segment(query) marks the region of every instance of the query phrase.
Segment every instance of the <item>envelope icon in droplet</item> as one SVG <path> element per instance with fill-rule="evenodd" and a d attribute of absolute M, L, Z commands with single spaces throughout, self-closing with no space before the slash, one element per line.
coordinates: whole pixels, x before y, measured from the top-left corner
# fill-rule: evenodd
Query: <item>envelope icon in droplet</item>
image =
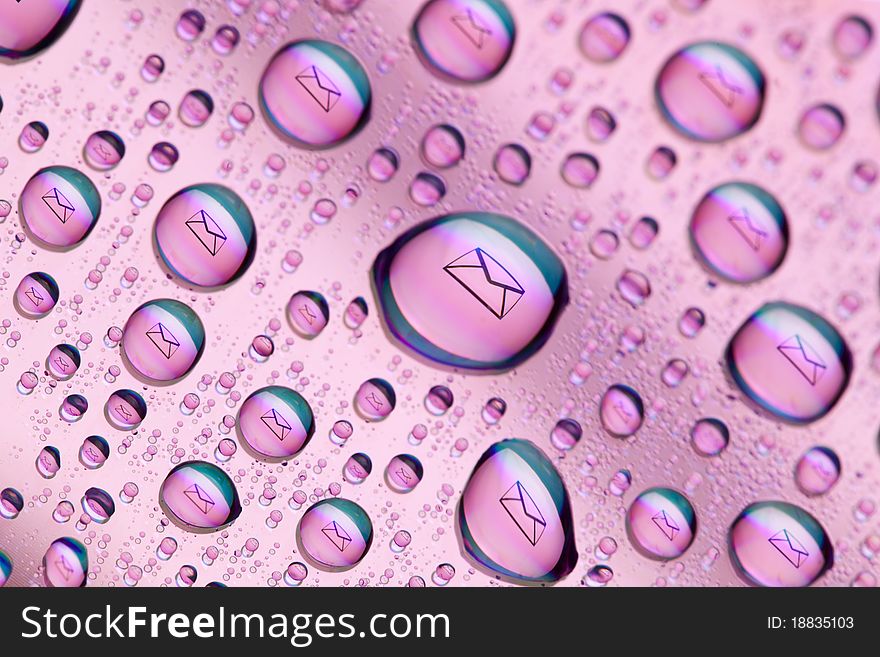
<path fill-rule="evenodd" d="M 802 563 L 809 557 L 809 553 L 806 549 L 787 529 L 783 529 L 772 536 L 768 540 L 795 568 L 799 568 Z"/>
<path fill-rule="evenodd" d="M 67 222 L 74 213 L 75 209 L 73 205 L 58 189 L 54 187 L 41 197 L 50 209 L 63 224 Z"/>
<path fill-rule="evenodd" d="M 626 406 L 623 401 L 619 400 L 614 403 L 613 408 L 619 417 L 625 422 L 629 422 L 634 416 Z"/>
<path fill-rule="evenodd" d="M 212 256 L 216 256 L 227 240 L 227 236 L 220 227 L 206 211 L 200 210 L 185 222 L 190 231 L 194 234 L 199 241 L 209 252 Z"/>
<path fill-rule="evenodd" d="M 69 365 L 68 361 L 64 357 L 58 356 L 53 361 L 63 372 L 67 372 Z"/>
<path fill-rule="evenodd" d="M 311 326 L 318 317 L 309 309 L 307 305 L 301 305 L 298 310 L 300 314 L 306 321 Z"/>
<path fill-rule="evenodd" d="M 345 550 L 352 540 L 349 534 L 335 521 L 332 521 L 322 529 L 322 532 L 334 545 L 341 552 Z"/>
<path fill-rule="evenodd" d="M 653 516 L 652 520 L 666 537 L 670 541 L 674 540 L 676 533 L 681 530 L 677 523 L 671 518 L 667 514 L 664 510 L 662 510 Z"/>
<path fill-rule="evenodd" d="M 366 399 L 376 411 L 381 410 L 384 405 L 375 392 L 371 392 L 366 398 Z"/>
<path fill-rule="evenodd" d="M 827 370 L 827 365 L 810 344 L 801 336 L 796 334 L 778 345 L 777 349 L 798 371 L 812 386 L 816 385 Z"/>
<path fill-rule="evenodd" d="M 484 46 L 486 38 L 492 35 L 492 31 L 485 24 L 471 9 L 467 9 L 465 14 L 452 16 L 451 20 L 456 27 L 473 43 L 476 48 L 480 49 Z"/>
<path fill-rule="evenodd" d="M 761 229 L 759 225 L 751 218 L 746 208 L 742 208 L 741 214 L 734 214 L 728 217 L 728 221 L 753 250 L 757 251 L 761 248 L 762 241 L 768 237 L 767 232 Z"/>
<path fill-rule="evenodd" d="M 58 468 L 56 463 L 54 463 L 52 459 L 45 454 L 41 454 L 39 459 L 44 469 L 48 472 L 57 472 Z"/>
<path fill-rule="evenodd" d="M 44 299 L 43 295 L 32 285 L 25 293 L 26 297 L 37 307 L 38 307 L 43 303 Z"/>
<path fill-rule="evenodd" d="M 62 576 L 65 581 L 69 581 L 70 577 L 72 576 L 74 571 L 65 557 L 66 556 L 61 555 L 58 560 L 56 560 L 55 564 L 59 572 Z"/>
<path fill-rule="evenodd" d="M 308 67 L 295 77 L 298 83 L 306 90 L 325 112 L 330 112 L 336 104 L 341 99 L 341 92 L 329 77 L 320 69 L 313 65 Z"/>
<path fill-rule="evenodd" d="M 724 71 L 721 67 L 716 65 L 713 71 L 704 71 L 699 74 L 699 79 L 727 108 L 731 108 L 736 100 L 736 97 L 742 93 L 742 89 L 725 79 Z"/>
<path fill-rule="evenodd" d="M 185 495 L 203 514 L 207 514 L 215 504 L 214 500 L 197 484 L 195 483 L 183 491 Z"/>
<path fill-rule="evenodd" d="M 151 341 L 167 359 L 171 358 L 180 346 L 179 342 L 173 334 L 161 322 L 154 325 L 146 334 Z"/>
<path fill-rule="evenodd" d="M 481 248 L 475 248 L 446 265 L 443 269 L 495 316 L 500 320 L 512 310 L 525 293 L 524 289 L 503 265 Z"/>
<path fill-rule="evenodd" d="M 291 426 L 281 414 L 274 408 L 261 416 L 261 419 L 264 423 L 280 441 L 283 441 L 291 430 Z"/>
<path fill-rule="evenodd" d="M 542 513 L 525 487 L 520 481 L 516 481 L 500 498 L 501 505 L 530 543 L 535 547 L 546 529 L 547 523 Z"/>

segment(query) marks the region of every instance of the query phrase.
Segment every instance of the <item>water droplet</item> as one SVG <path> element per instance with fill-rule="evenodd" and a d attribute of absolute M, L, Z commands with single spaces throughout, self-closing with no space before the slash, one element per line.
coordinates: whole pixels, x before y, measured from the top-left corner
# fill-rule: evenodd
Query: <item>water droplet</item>
<path fill-rule="evenodd" d="M 599 170 L 599 162 L 595 157 L 587 153 L 572 153 L 567 156 L 562 166 L 561 175 L 564 181 L 571 186 L 578 189 L 586 189 L 590 187 L 598 176 Z"/>
<path fill-rule="evenodd" d="M 347 482 L 355 485 L 360 484 L 371 474 L 372 468 L 372 462 L 369 456 L 363 453 L 355 453 L 347 461 L 343 469 L 343 476 Z"/>
<path fill-rule="evenodd" d="M 509 184 L 517 186 L 522 185 L 530 175 L 532 162 L 530 154 L 522 145 L 511 143 L 500 147 L 494 156 L 493 167 L 500 179 Z"/>
<path fill-rule="evenodd" d="M 846 123 L 843 113 L 835 106 L 825 103 L 821 103 L 809 107 L 802 115 L 798 125 L 798 135 L 803 144 L 813 149 L 820 150 L 825 150 L 835 145 L 843 134 Z"/>
<path fill-rule="evenodd" d="M 36 468 L 39 474 L 46 479 L 50 479 L 54 477 L 61 468 L 61 455 L 58 449 L 53 446 L 46 446 L 40 452 L 35 463 Z"/>
<path fill-rule="evenodd" d="M 412 33 L 417 53 L 427 69 L 439 76 L 461 82 L 474 83 L 488 80 L 499 73 L 511 55 L 516 35 L 514 19 L 502 0 L 429 0 L 422 7 L 413 23 Z"/>
<path fill-rule="evenodd" d="M 726 351 L 726 361 L 734 381 L 748 398 L 777 417 L 795 423 L 809 423 L 827 414 L 842 395 L 848 384 L 852 370 L 852 356 L 844 340 L 837 330 L 822 317 L 803 307 L 785 302 L 772 302 L 764 305 L 743 323 L 731 340 Z"/>
<path fill-rule="evenodd" d="M 563 481 L 549 459 L 532 442 L 516 439 L 495 443 L 486 450 L 477 462 L 464 488 L 458 513 L 458 523 L 464 549 L 473 560 L 493 573 L 521 582 L 555 582 L 569 574 L 576 566 L 577 558 L 570 500 Z"/>
<path fill-rule="evenodd" d="M 486 424 L 493 425 L 498 423 L 502 418 L 506 412 L 507 406 L 506 402 L 502 399 L 498 398 L 490 398 L 484 406 L 481 414 L 482 418 Z"/>
<path fill-rule="evenodd" d="M 241 511 L 237 489 L 228 475 L 216 465 L 201 461 L 190 461 L 174 467 L 164 479 L 159 492 L 159 501 L 165 515 L 178 526 L 186 531 L 199 533 L 219 530 L 229 525 L 237 519 Z M 177 549 L 175 543 L 172 552 Z"/>
<path fill-rule="evenodd" d="M 142 396 L 133 390 L 122 389 L 114 392 L 108 399 L 105 406 L 105 415 L 111 425 L 120 430 L 127 431 L 134 429 L 145 419 L 147 412 L 147 406 Z"/>
<path fill-rule="evenodd" d="M 215 287 L 225 285 L 237 279 L 247 270 L 254 258 L 256 250 L 256 230 L 250 210 L 235 192 L 218 184 L 204 183 L 183 188 L 172 196 L 159 211 L 153 229 L 159 255 L 171 271 L 188 283 L 201 287 Z"/>
<path fill-rule="evenodd" d="M 203 125 L 207 122 L 214 110 L 214 103 L 212 97 L 205 91 L 198 89 L 188 91 L 182 100 L 178 109 L 178 115 L 182 123 L 189 127 L 199 127 Z"/>
<path fill-rule="evenodd" d="M 159 172 L 166 172 L 171 170 L 179 159 L 179 151 L 174 145 L 168 142 L 159 142 L 153 146 L 148 157 L 148 164 L 155 170 Z"/>
<path fill-rule="evenodd" d="M 25 125 L 22 130 L 19 137 L 19 147 L 26 153 L 35 153 L 42 149 L 49 137 L 49 130 L 47 125 L 40 121 L 34 121 Z"/>
<path fill-rule="evenodd" d="M 53 277 L 43 272 L 33 272 L 23 277 L 16 289 L 13 301 L 16 308 L 20 314 L 29 319 L 36 319 L 46 316 L 55 306 L 59 298 L 59 288 Z"/>
<path fill-rule="evenodd" d="M 239 411 L 237 422 L 238 430 L 250 452 L 263 460 L 278 461 L 286 460 L 303 450 L 314 435 L 315 427 L 314 415 L 308 402 L 296 391 L 280 386 L 268 386 L 255 391 L 244 401 Z"/>
<path fill-rule="evenodd" d="M 579 34 L 579 45 L 582 53 L 590 60 L 597 63 L 609 63 L 619 58 L 630 42 L 630 30 L 626 21 L 619 15 L 608 12 L 604 12 L 596 15 L 586 21 Z"/>
<path fill-rule="evenodd" d="M 198 362 L 204 350 L 206 338 L 203 324 L 197 314 L 188 306 L 173 299 L 158 299 L 143 304 L 134 311 L 126 323 L 121 344 L 126 363 L 142 376 L 157 382 L 169 382 L 177 380 L 189 373 Z"/>
<path fill-rule="evenodd" d="M 608 388 L 604 394 L 600 403 L 600 417 L 603 427 L 608 433 L 617 438 L 626 438 L 636 433 L 642 425 L 644 418 L 644 406 L 640 395 L 631 387 L 621 384 L 615 384 Z"/>
<path fill-rule="evenodd" d="M 78 245 L 90 234 L 101 214 L 101 199 L 98 190 L 88 177 L 76 169 L 65 166 L 51 166 L 39 170 L 26 184 L 21 195 L 20 207 L 24 227 L 38 243 L 45 246 L 68 249 Z"/>
<path fill-rule="evenodd" d="M 818 496 L 826 494 L 839 480 L 841 473 L 841 466 L 840 459 L 834 451 L 824 446 L 814 446 L 801 456 L 795 467 L 795 482 L 800 490 L 807 496 Z"/>
<path fill-rule="evenodd" d="M 448 124 L 440 124 L 432 127 L 428 130 L 423 138 L 420 149 L 423 160 L 428 164 L 440 169 L 450 168 L 458 164 L 465 155 L 465 141 L 463 136 L 457 128 Z"/>
<path fill-rule="evenodd" d="M 79 350 L 74 346 L 67 344 L 59 344 L 52 348 L 46 360 L 46 368 L 50 375 L 57 380 L 64 381 L 73 377 L 79 369 L 81 362 L 81 358 Z"/>
<path fill-rule="evenodd" d="M 91 134 L 84 145 L 83 156 L 86 163 L 92 168 L 98 171 L 109 171 L 116 167 L 124 157 L 126 150 L 125 145 L 121 137 L 112 131 L 103 130 Z"/>
<path fill-rule="evenodd" d="M 334 498 L 319 501 L 310 507 L 303 515 L 297 527 L 297 543 L 303 555 L 319 569 L 333 571 L 347 570 L 358 564 L 366 555 L 370 548 L 373 538 L 373 528 L 369 516 L 358 504 L 342 498 Z"/>
<path fill-rule="evenodd" d="M 388 464 L 385 471 L 385 480 L 390 489 L 399 493 L 408 493 L 415 489 L 423 477 L 424 471 L 423 467 L 419 459 L 414 456 L 407 454 L 399 454 L 391 459 Z"/>
<path fill-rule="evenodd" d="M 62 537 L 52 542 L 43 557 L 42 561 L 44 582 L 47 587 L 70 588 L 85 586 L 89 569 L 88 553 L 84 545 L 76 539 L 68 537 Z"/>
<path fill-rule="evenodd" d="M 790 503 L 773 501 L 753 503 L 745 508 L 733 522 L 729 531 L 728 543 L 731 559 L 738 574 L 748 582 L 760 586 L 785 587 L 796 587 L 809 586 L 833 566 L 834 550 L 828 535 L 818 521 L 806 511 Z"/>
<path fill-rule="evenodd" d="M 832 37 L 832 41 L 835 52 L 842 58 L 846 60 L 857 59 L 866 51 L 873 41 L 873 29 L 868 20 L 858 15 L 849 15 L 840 20 L 835 27 Z"/>
<path fill-rule="evenodd" d="M 706 41 L 692 44 L 678 51 L 665 63 L 656 80 L 655 92 L 661 112 L 673 128 L 686 137 L 703 142 L 720 142 L 745 133 L 758 122 L 763 109 L 765 89 L 765 77 L 752 59 L 736 47 L 718 42 Z"/>
<path fill-rule="evenodd" d="M 4 26 L 4 32 L 0 39 L 0 58 L 19 60 L 33 56 L 49 47 L 64 34 L 76 16 L 82 4 L 80 0 L 57 0 L 39 7 L 38 11 L 15 4 L 9 4 L 0 11 L 0 21 Z"/>
<path fill-rule="evenodd" d="M 388 417 L 396 405 L 396 394 L 391 384 L 380 378 L 373 378 L 362 383 L 355 395 L 354 402 L 356 410 L 365 419 L 372 421 L 380 421 Z"/>
<path fill-rule="evenodd" d="M 694 449 L 700 454 L 704 456 L 716 456 L 726 449 L 728 445 L 730 437 L 728 428 L 722 421 L 715 418 L 702 418 L 695 423 L 691 431 L 691 439 Z"/>
<path fill-rule="evenodd" d="M 641 306 L 651 296 L 651 288 L 650 283 L 645 275 L 634 270 L 625 270 L 621 275 L 617 283 L 617 288 L 622 298 L 635 308 Z"/>
<path fill-rule="evenodd" d="M 367 170 L 371 178 L 376 181 L 382 183 L 390 181 L 398 171 L 400 164 L 400 158 L 395 150 L 388 148 L 382 147 L 372 153 L 367 163 Z"/>
<path fill-rule="evenodd" d="M 86 438 L 81 445 L 79 452 L 79 460 L 87 469 L 94 470 L 100 468 L 106 462 L 110 455 L 110 448 L 108 442 L 102 437 L 97 435 L 93 435 Z"/>
<path fill-rule="evenodd" d="M 694 539 L 697 528 L 697 520 L 695 512 L 689 500 L 679 492 L 668 488 L 650 488 L 639 494 L 628 509 L 626 520 L 627 533 L 634 547 L 642 554 L 650 559 L 667 560 L 678 558 L 687 551 Z"/>
<path fill-rule="evenodd" d="M 439 416 L 444 415 L 451 407 L 454 401 L 454 397 L 452 391 L 446 386 L 439 385 L 431 388 L 425 398 L 424 403 L 425 407 L 432 415 Z"/>
<path fill-rule="evenodd" d="M 568 451 L 574 448 L 581 439 L 583 431 L 579 423 L 569 418 L 565 418 L 557 422 L 550 435 L 551 444 L 557 449 L 564 451 Z"/>
<path fill-rule="evenodd" d="M 558 316 L 569 300 L 565 269 L 556 255 L 528 228 L 505 216 L 478 212 L 442 216 L 419 224 L 398 237 L 395 242 L 379 254 L 373 266 L 372 275 L 384 319 L 391 333 L 404 345 L 430 360 L 447 366 L 486 370 L 506 370 L 524 361 L 546 342 Z"/>
<path fill-rule="evenodd" d="M 310 291 L 299 291 L 292 295 L 287 305 L 286 311 L 288 321 L 297 334 L 308 339 L 312 339 L 318 336 L 325 328 L 329 320 L 329 306 L 324 296 L 318 292 Z"/>
<path fill-rule="evenodd" d="M 733 182 L 715 187 L 706 194 L 694 210 L 689 227 L 691 239 L 700 258 L 709 269 L 729 281 L 739 283 L 751 283 L 767 277 L 777 270 L 784 260 L 788 247 L 789 230 L 785 212 L 773 196 L 758 186 L 749 183 Z"/>
<path fill-rule="evenodd" d="M 82 508 L 96 523 L 101 524 L 107 523 L 115 512 L 115 503 L 111 495 L 99 488 L 91 487 L 85 491 L 84 495 L 81 501 Z"/>
<path fill-rule="evenodd" d="M 345 49 L 325 41 L 305 39 L 289 43 L 276 52 L 264 71 L 259 86 L 260 104 L 271 127 L 284 137 L 305 148 L 326 148 L 339 144 L 356 134 L 369 120 L 372 96 L 369 78 L 360 63 Z"/>

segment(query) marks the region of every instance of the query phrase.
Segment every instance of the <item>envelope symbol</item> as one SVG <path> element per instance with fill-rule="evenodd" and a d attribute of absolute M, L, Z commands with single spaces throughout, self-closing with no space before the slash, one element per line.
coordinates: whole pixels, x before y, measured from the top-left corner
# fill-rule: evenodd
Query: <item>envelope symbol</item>
<path fill-rule="evenodd" d="M 383 403 L 378 397 L 375 392 L 371 392 L 366 398 L 367 400 L 376 411 L 380 411 L 383 406 Z"/>
<path fill-rule="evenodd" d="M 665 511 L 662 510 L 653 516 L 652 519 L 656 526 L 661 530 L 668 540 L 673 541 L 676 534 L 680 529 L 677 523 L 667 515 Z"/>
<path fill-rule="evenodd" d="M 197 484 L 195 483 L 183 491 L 186 496 L 203 514 L 207 514 L 215 504 L 214 500 Z"/>
<path fill-rule="evenodd" d="M 341 552 L 345 550 L 352 540 L 349 534 L 335 521 L 332 521 L 322 529 L 323 533 L 334 545 Z"/>
<path fill-rule="evenodd" d="M 546 527 L 547 523 L 533 499 L 521 482 L 517 480 L 514 485 L 509 488 L 500 499 L 501 505 L 530 543 L 535 546 L 542 536 Z"/>
<path fill-rule="evenodd" d="M 53 187 L 52 189 L 42 196 L 42 198 L 46 204 L 55 215 L 63 224 L 67 222 L 73 214 L 75 210 L 72 204 L 58 189 Z"/>
<path fill-rule="evenodd" d="M 66 559 L 62 554 L 57 561 L 56 559 L 55 565 L 65 581 L 69 581 L 74 572 L 72 567 Z"/>
<path fill-rule="evenodd" d="M 300 306 L 299 311 L 300 315 L 306 320 L 309 325 L 312 325 L 315 319 L 317 318 L 306 305 L 302 305 L 304 306 Z"/>
<path fill-rule="evenodd" d="M 624 421 L 627 422 L 632 419 L 632 414 L 622 401 L 617 401 L 613 407 L 618 416 Z"/>
<path fill-rule="evenodd" d="M 396 471 L 397 476 L 403 481 L 407 484 L 409 484 L 411 480 L 411 476 L 406 472 L 404 468 L 401 468 Z"/>
<path fill-rule="evenodd" d="M 200 210 L 184 223 L 213 257 L 215 257 L 226 241 L 227 237 L 223 231 L 205 210 Z"/>
<path fill-rule="evenodd" d="M 827 365 L 823 360 L 804 338 L 796 334 L 778 345 L 777 349 L 798 371 L 811 385 L 815 386 L 827 370 Z"/>
<path fill-rule="evenodd" d="M 489 28 L 471 9 L 467 9 L 465 14 L 453 16 L 451 20 L 456 27 L 473 43 L 476 48 L 480 49 L 484 46 L 486 37 L 491 36 L 492 32 Z"/>
<path fill-rule="evenodd" d="M 809 553 L 804 547 L 787 529 L 783 529 L 768 539 L 772 546 L 785 557 L 795 568 L 799 568 L 802 563 L 809 557 Z"/>
<path fill-rule="evenodd" d="M 124 405 L 120 404 L 114 409 L 118 412 L 127 420 L 132 419 L 132 414 Z"/>
<path fill-rule="evenodd" d="M 100 460 L 100 458 L 96 452 L 90 447 L 86 448 L 85 453 L 91 460 L 96 461 Z"/>
<path fill-rule="evenodd" d="M 146 334 L 151 341 L 167 359 L 171 358 L 180 346 L 179 342 L 167 328 L 161 322 L 154 325 Z"/>
<path fill-rule="evenodd" d="M 723 70 L 720 66 L 716 65 L 714 71 L 710 72 L 704 71 L 699 74 L 700 81 L 728 108 L 732 107 L 738 95 L 742 93 L 741 88 L 729 82 L 725 79 Z"/>
<path fill-rule="evenodd" d="M 445 266 L 444 270 L 500 320 L 518 303 L 524 294 L 524 290 L 508 270 L 480 247 L 466 253 Z"/>
<path fill-rule="evenodd" d="M 284 441 L 291 429 L 291 425 L 284 419 L 284 417 L 273 408 L 262 416 L 261 419 L 264 423 L 280 441 Z"/>
<path fill-rule="evenodd" d="M 112 154 L 110 150 L 101 143 L 97 143 L 94 147 L 95 152 L 96 151 L 103 161 L 107 162 L 111 160 Z"/>
<path fill-rule="evenodd" d="M 761 246 L 762 240 L 768 237 L 767 232 L 761 229 L 758 225 L 750 216 L 746 208 L 742 208 L 741 214 L 735 214 L 727 217 L 732 226 L 749 245 L 755 251 L 759 250 Z"/>
<path fill-rule="evenodd" d="M 308 67 L 295 77 L 298 82 L 321 107 L 326 112 L 330 112 L 341 98 L 341 92 L 329 77 L 320 69 L 313 65 Z"/>
<path fill-rule="evenodd" d="M 32 285 L 25 293 L 26 297 L 36 306 L 39 307 L 43 303 L 44 299 L 43 295 Z"/>
<path fill-rule="evenodd" d="M 61 370 L 65 372 L 68 370 L 69 364 L 65 358 L 58 356 L 53 361 Z"/>

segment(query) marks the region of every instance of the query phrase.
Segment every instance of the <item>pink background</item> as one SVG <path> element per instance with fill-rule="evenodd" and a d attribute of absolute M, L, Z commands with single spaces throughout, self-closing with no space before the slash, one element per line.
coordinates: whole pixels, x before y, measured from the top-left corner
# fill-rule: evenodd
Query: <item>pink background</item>
<path fill-rule="evenodd" d="M 726 554 L 727 527 L 740 510 L 754 500 L 786 499 L 808 510 L 824 525 L 835 545 L 838 563 L 819 583 L 847 586 L 862 571 L 877 575 L 878 566 L 858 552 L 861 541 L 880 530 L 876 517 L 856 522 L 856 505 L 877 500 L 878 372 L 870 367 L 880 325 L 877 285 L 880 225 L 875 192 L 857 193 L 847 184 L 854 162 L 880 154 L 880 126 L 874 105 L 880 60 L 877 43 L 851 65 L 839 62 L 830 45 L 833 26 L 849 11 L 862 13 L 880 27 L 880 9 L 872 2 L 712 0 L 697 14 L 682 13 L 664 0 L 612 2 L 509 0 L 519 31 L 512 57 L 499 77 L 475 87 L 455 86 L 428 75 L 412 51 L 407 29 L 420 4 L 413 0 L 366 0 L 353 16 L 331 16 L 312 1 L 282 1 L 283 15 L 265 18 L 255 6 L 237 20 L 223 2 L 106 1 L 89 1 L 59 43 L 29 62 L 0 66 L 0 155 L 10 160 L 0 179 L 0 195 L 16 207 L 20 190 L 36 169 L 53 164 L 76 166 L 89 175 L 103 193 L 103 214 L 91 236 L 74 251 L 59 254 L 13 238 L 23 231 L 15 209 L 2 226 L 2 317 L 12 322 L 2 337 L 0 487 L 13 486 L 24 494 L 27 506 L 16 520 L 0 520 L 0 547 L 14 560 L 13 585 L 37 583 L 39 561 L 52 540 L 69 534 L 89 544 L 90 585 L 122 585 L 121 553 L 146 570 L 140 586 L 170 584 L 183 564 L 197 566 L 200 586 L 215 579 L 233 585 L 264 585 L 296 560 L 295 527 L 302 513 L 285 505 L 294 489 L 323 494 L 334 481 L 370 514 L 376 531 L 372 549 L 359 566 L 345 573 L 310 572 L 305 585 L 400 585 L 448 561 L 457 571 L 450 585 L 488 585 L 493 578 L 471 568 L 455 538 L 453 510 L 473 464 L 489 444 L 506 437 L 530 438 L 550 454 L 549 432 L 560 417 L 571 416 L 585 428 L 582 441 L 558 463 L 572 499 L 580 562 L 562 585 L 579 585 L 601 537 L 612 536 L 620 548 L 606 563 L 615 573 L 610 585 L 740 585 Z M 573 298 L 546 347 L 513 373 L 485 376 L 448 374 L 420 363 L 389 341 L 380 325 L 367 274 L 374 255 L 403 230 L 438 213 L 472 208 L 503 212 L 526 222 L 565 258 Z M 855 374 L 839 405 L 822 420 L 802 428 L 783 425 L 749 411 L 725 376 L 720 360 L 730 334 L 762 303 L 780 297 L 819 311 L 839 328 L 855 354 Z M 244 369 L 235 388 L 242 396 L 271 382 L 300 389 L 315 411 L 318 431 L 306 450 L 287 467 L 253 461 L 241 447 L 224 469 L 235 477 L 244 508 L 239 520 L 221 534 L 196 535 L 160 525 L 158 486 L 179 457 L 212 460 L 229 397 L 196 388 L 200 376 L 234 370 Z M 288 40 L 312 35 L 345 45 L 364 63 L 374 87 L 373 119 L 351 142 L 322 153 L 285 145 L 268 129 L 257 107 L 257 81 L 273 53 Z M 753 131 L 722 145 L 696 145 L 677 135 L 660 117 L 653 100 L 653 78 L 669 54 L 692 40 L 722 39 L 746 49 L 764 70 L 769 86 L 764 114 Z M 151 250 L 151 225 L 164 200 L 186 185 L 210 180 L 229 185 L 248 202 L 258 227 L 258 257 L 241 279 L 222 291 L 188 291 L 165 277 Z M 760 182 L 788 212 L 792 238 L 786 261 L 773 276 L 747 288 L 721 282 L 715 289 L 691 253 L 686 232 L 691 210 L 710 187 L 735 178 Z M 141 302 L 162 297 L 181 299 L 199 312 L 209 337 L 204 356 L 190 376 L 172 386 L 143 388 L 126 370 L 112 385 L 103 376 L 121 357 L 101 343 L 109 326 L 121 326 Z M 637 493 L 656 484 L 690 491 L 700 528 L 687 554 L 667 564 L 648 561 L 629 547 L 624 528 L 625 510 Z M 468 141 L 465 161 L 442 174 L 449 190 L 442 207 L 420 208 L 409 200 L 407 185 L 424 166 L 417 157 L 420 136 L 438 121 L 455 124 Z M 629 21 L 634 38 L 619 60 L 603 66 L 588 62 L 575 46 L 582 22 L 605 8 L 617 10 Z M 83 331 L 94 336 L 76 378 L 21 398 L 15 381 L 60 342 L 74 342 Z M 597 404 L 606 387 L 619 381 L 639 390 L 649 415 L 634 440 L 613 440 L 598 425 Z M 843 463 L 843 478 L 827 496 L 810 500 L 797 491 L 792 476 L 797 457 L 816 443 L 834 448 Z M 841 142 L 826 153 L 807 151 L 794 136 L 801 111 L 820 100 L 836 102 L 849 122 Z M 50 518 L 61 498 L 76 504 L 91 485 L 106 489 L 117 501 L 117 513 L 106 525 L 79 532 Z M 62 291 L 58 308 L 39 322 L 23 319 L 12 306 L 12 293 L 22 276 L 37 269 L 54 275 Z M 322 291 L 331 305 L 331 324 L 312 342 L 295 337 L 283 314 L 289 295 L 302 288 Z M 122 450 L 126 434 L 109 428 L 101 412 L 108 395 L 124 386 L 143 391 L 149 407 L 147 419 Z M 398 392 L 397 408 L 385 422 L 367 425 L 350 406 L 359 384 L 373 375 L 388 379 Z M 89 134 L 102 128 L 119 132 L 128 147 L 122 165 L 105 176 L 84 167 L 80 151 Z M 498 145 L 518 140 L 533 154 L 532 177 L 519 189 L 498 183 L 490 166 Z M 690 426 L 704 415 L 722 418 L 731 430 L 731 446 L 718 458 L 702 458 L 688 445 Z M 425 476 L 413 494 L 389 492 L 381 475 L 392 455 L 410 451 L 425 464 Z M 566 153 L 586 149 L 600 159 L 601 172 L 590 190 L 568 189 L 558 174 Z M 206 125 L 193 130 L 178 123 L 176 106 L 192 87 L 211 92 L 216 110 Z M 370 152 L 383 144 L 402 154 L 401 171 L 385 186 L 370 181 L 363 169 Z M 635 310 L 615 292 L 616 278 L 628 267 L 648 275 L 654 294 Z M 217 147 L 231 104 L 244 100 L 258 112 L 253 124 L 224 150 Z M 83 439 L 94 432 L 107 437 L 113 453 L 104 468 L 87 472 L 75 458 Z M 597 103 L 613 111 L 619 127 L 606 143 L 591 144 L 584 133 L 586 114 Z M 322 227 L 311 224 L 309 210 L 323 196 L 339 201 L 352 184 L 361 197 Z M 680 162 L 666 182 L 651 181 L 643 165 L 658 145 L 672 146 Z M 659 238 L 646 252 L 633 249 L 623 236 L 643 213 L 659 220 Z M 608 226 L 622 234 L 621 249 L 607 262 L 594 258 L 587 247 L 592 234 Z M 23 154 L 17 145 L 20 129 L 34 119 L 50 126 L 49 143 L 37 154 Z M 180 160 L 170 173 L 158 174 L 146 165 L 151 145 L 167 139 L 180 149 Z M 455 392 L 454 410 L 436 421 L 422 406 L 429 387 L 441 382 Z M 205 33 L 191 45 L 173 31 L 179 13 L 196 7 L 208 18 Z M 250 340 L 280 319 L 275 355 L 259 365 L 246 356 Z M 233 56 L 219 57 L 208 46 L 215 29 L 227 22 L 238 26 L 243 39 Z M 342 465 L 357 450 L 370 454 L 375 469 L 363 485 L 343 482 Z M 346 305 L 357 294 L 367 298 L 371 313 L 357 340 L 341 321 Z M 45 443 L 62 450 L 63 468 L 51 482 L 41 479 L 32 464 Z M 133 124 L 157 98 L 174 109 L 165 125 L 132 134 Z M 58 407 L 69 392 L 87 396 L 90 411 L 74 426 L 59 421 Z M 678 317 L 692 304 L 706 311 L 707 327 L 690 341 L 677 332 Z M 659 372 L 672 357 L 686 358 L 692 372 L 677 390 L 664 387 Z M 557 126 L 543 144 L 524 134 L 536 111 L 558 114 Z M 806 33 L 805 47 L 793 62 L 778 55 L 779 36 L 789 28 Z M 631 325 L 646 330 L 647 342 L 634 353 L 616 356 L 619 335 Z M 488 429 L 479 417 L 484 402 L 495 395 L 508 401 L 507 416 Z M 156 84 L 142 82 L 140 64 L 153 52 L 164 56 L 167 69 Z M 622 499 L 609 494 L 608 482 L 620 467 L 631 471 L 634 483 Z M 337 419 L 351 420 L 355 435 L 340 449 L 326 437 Z M 129 197 L 142 181 L 156 190 L 149 206 L 135 216 Z M 575 83 L 559 98 L 548 83 L 560 66 L 572 70 Z M 149 564 L 164 536 L 176 537 L 180 548 L 169 561 Z M 283 154 L 288 166 L 276 181 L 262 174 L 269 153 Z M 583 355 L 593 374 L 580 388 L 568 383 L 569 372 Z M 111 259 L 96 290 L 86 289 L 84 279 L 104 255 Z M 399 556 L 388 549 L 390 538 L 401 528 L 411 532 L 413 541 Z M 288 249 L 300 250 L 305 260 L 294 274 L 284 273 L 280 263 Z M 178 404 L 189 391 L 203 400 L 198 413 L 183 417 Z M 432 429 L 419 448 L 406 442 L 411 427 L 420 421 Z M 855 294 L 862 306 L 845 320 L 838 313 L 841 296 Z M 589 227 L 576 233 L 568 221 L 576 209 L 593 214 Z M 141 488 L 133 504 L 119 504 L 118 493 L 127 480 Z M 272 477 L 277 496 L 269 508 L 256 501 Z M 130 265 L 141 273 L 131 290 L 118 285 Z M 394 205 L 405 218 L 392 230 L 383 221 Z M 451 444 L 462 437 L 470 443 L 462 457 L 450 457 Z M 255 555 L 245 558 L 239 550 L 251 536 L 260 542 Z M 200 557 L 209 544 L 222 554 L 209 568 Z M 271 509 L 284 513 L 277 529 L 264 524 Z M 123 225 L 135 231 L 129 241 L 113 246 Z M 302 180 L 315 188 L 305 201 L 295 195 Z M 292 382 L 285 373 L 294 360 L 305 366 Z M 126 185 L 120 200 L 108 196 L 114 183 Z M 581 465 L 590 454 L 599 460 L 590 473 Z M 218 178 L 225 159 L 233 164 L 228 178 Z M 139 26 L 129 20 L 134 11 L 144 12 Z M 444 483 L 455 491 L 446 502 Z"/>

